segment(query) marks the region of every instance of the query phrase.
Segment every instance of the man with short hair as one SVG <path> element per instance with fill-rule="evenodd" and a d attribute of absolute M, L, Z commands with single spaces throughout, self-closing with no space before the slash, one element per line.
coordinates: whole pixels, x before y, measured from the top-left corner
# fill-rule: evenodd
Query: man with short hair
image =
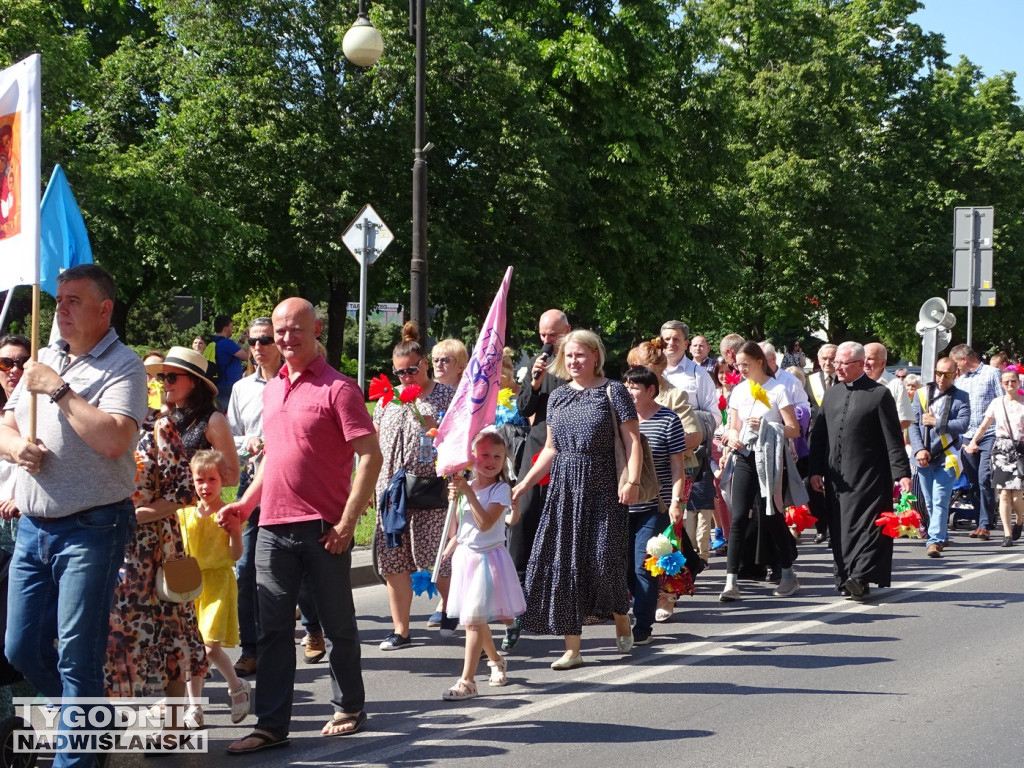
<path fill-rule="evenodd" d="M 518 477 L 525 477 L 531 468 L 534 456 L 541 451 L 547 440 L 546 410 L 550 393 L 568 381 L 549 372 L 548 368 L 555 358 L 563 338 L 572 330 L 564 311 L 550 308 L 539 317 L 538 331 L 542 344 L 550 346 L 552 352 L 539 354 L 530 361 L 529 375 L 517 397 L 517 409 L 524 418 L 531 419 L 531 424 L 517 471 Z M 525 578 L 525 574 L 543 507 L 547 487 L 537 483 L 519 499 L 520 521 L 509 529 L 509 551 L 521 581 Z M 519 618 L 506 631 L 502 646 L 505 651 L 512 650 L 519 640 Z"/>
<path fill-rule="evenodd" d="M 817 358 L 820 370 L 808 375 L 805 390 L 809 399 L 811 414 L 809 437 L 825 394 L 837 381 L 835 364 L 837 345 L 828 342 L 819 348 Z M 828 540 L 827 515 L 823 495 L 816 493 L 810 493 L 808 506 L 811 513 L 816 519 L 815 528 L 816 532 L 814 543 L 824 543 Z"/>
<path fill-rule="evenodd" d="M 698 335 L 691 340 L 689 349 L 695 363 L 701 366 L 711 375 L 718 361 L 709 355 L 710 350 L 710 346 L 707 340 L 704 336 Z"/>
<path fill-rule="evenodd" d="M 689 327 L 684 321 L 673 320 L 663 323 L 660 332 L 668 364 L 663 376 L 667 381 L 686 392 L 691 406 L 701 426 L 701 450 L 697 451 L 701 464 L 696 471 L 697 477 L 692 485 L 684 519 L 685 528 L 692 542 L 705 560 L 709 557 L 712 533 L 714 529 L 713 514 L 715 492 L 713 474 L 710 470 L 710 459 L 714 432 L 721 419 L 714 382 L 708 371 L 684 355 L 688 345 Z M 672 605 L 663 593 L 658 606 L 658 616 L 664 620 L 670 613 Z"/>
<path fill-rule="evenodd" d="M 119 341 L 110 323 L 115 296 L 114 282 L 107 272 L 93 263 L 71 267 L 58 276 L 56 321 L 61 338 L 39 352 L 39 361 L 26 363 L 22 380 L 7 403 L 0 431 L 0 458 L 19 466 L 15 497 L 21 520 L 9 573 L 10 602 L 7 623 L 6 652 L 11 662 L 46 697 L 53 700 L 104 696 L 104 665 L 115 582 L 136 522 L 132 500 L 136 471 L 133 451 L 141 423 L 147 412 L 146 372 L 139 356 Z M 94 765 L 95 755 L 60 751 L 52 761 L 57 768 Z M 31 394 L 37 396 L 36 440 L 30 433 Z M 60 730 L 75 730 L 77 717 L 65 717 L 67 709 L 62 710 Z"/>
<path fill-rule="evenodd" d="M 976 352 L 968 344 L 960 344 L 952 348 L 949 355 L 956 364 L 959 374 L 956 386 L 968 394 L 970 405 L 970 425 L 962 437 L 968 442 L 973 439 L 991 402 L 1002 395 L 999 370 L 982 362 Z M 965 473 L 970 485 L 969 491 L 975 509 L 978 513 L 978 527 L 968 536 L 989 540 L 991 524 L 996 511 L 994 490 L 992 485 L 991 458 L 996 430 L 990 429 L 977 442 L 980 451 L 972 454 L 964 452 L 962 458 Z"/>
<path fill-rule="evenodd" d="M 865 352 L 864 373 L 871 379 L 885 385 L 893 395 L 900 421 L 901 429 L 906 429 L 914 420 L 913 409 L 904 382 L 885 371 L 885 367 L 887 360 L 887 348 L 880 343 L 875 342 L 864 345 Z"/>
<path fill-rule="evenodd" d="M 365 695 L 361 669 L 359 640 L 350 577 L 352 538 L 359 518 L 367 508 L 382 461 L 377 436 L 357 384 L 330 367 L 316 349 L 321 326 L 310 303 L 298 297 L 281 301 L 272 314 L 275 341 L 286 365 L 263 389 L 264 458 L 244 498 L 223 508 L 221 519 L 234 514 L 245 520 L 257 505 L 262 505 L 256 555 L 260 626 L 254 732 L 227 747 L 230 754 L 241 754 L 288 744 L 295 679 L 294 610 L 303 576 L 307 574 L 323 630 L 332 647 L 328 657 L 335 714 L 320 732 L 327 736 L 354 734 L 366 724 Z M 360 459 L 353 479 L 353 459 L 357 454 Z"/>
<path fill-rule="evenodd" d="M 890 391 L 864 374 L 865 348 L 856 342 L 845 342 L 838 347 L 836 361 L 839 384 L 828 390 L 818 413 L 811 435 L 809 466 L 813 491 L 824 493 L 827 506 L 836 588 L 859 602 L 869 594 L 871 582 L 887 588 L 891 582 L 893 542 L 876 523 L 879 513 L 893 509 L 893 483 L 897 480 L 902 490 L 909 492 L 911 487 L 910 470 L 895 405 Z"/>
<path fill-rule="evenodd" d="M 938 558 L 948 542 L 947 526 L 950 500 L 954 483 L 961 473 L 960 451 L 962 436 L 969 427 L 971 412 L 968 394 L 953 386 L 957 371 L 955 361 L 945 356 L 936 362 L 935 381 L 919 388 L 913 402 L 915 421 L 910 428 L 909 433 L 914 459 L 917 463 L 922 493 L 929 512 L 928 540 L 926 553 L 928 557 Z"/>
<path fill-rule="evenodd" d="M 249 356 L 248 351 L 239 346 L 233 339 L 234 327 L 231 317 L 224 315 L 218 315 L 214 321 L 215 335 L 212 341 L 216 346 L 214 357 L 219 375 L 217 383 L 218 391 L 217 397 L 221 410 L 226 412 L 230 402 L 230 397 L 233 387 L 243 377 L 243 361 L 247 361 Z"/>
<path fill-rule="evenodd" d="M 740 334 L 732 333 L 725 336 L 720 342 L 720 356 L 734 368 L 736 367 L 736 357 L 745 340 Z"/>

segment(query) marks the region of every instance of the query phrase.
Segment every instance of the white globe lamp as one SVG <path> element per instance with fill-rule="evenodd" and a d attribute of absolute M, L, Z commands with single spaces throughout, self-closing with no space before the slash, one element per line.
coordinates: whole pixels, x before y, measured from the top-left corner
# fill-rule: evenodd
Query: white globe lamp
<path fill-rule="evenodd" d="M 378 61 L 383 51 L 383 40 L 381 35 L 365 16 L 360 16 L 353 25 L 346 33 L 342 41 L 343 52 L 347 59 L 359 67 L 370 67 Z"/>

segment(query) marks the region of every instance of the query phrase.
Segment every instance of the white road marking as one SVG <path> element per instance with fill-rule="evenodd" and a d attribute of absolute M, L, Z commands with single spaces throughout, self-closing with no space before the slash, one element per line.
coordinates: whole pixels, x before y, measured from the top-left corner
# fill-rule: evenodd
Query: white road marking
<path fill-rule="evenodd" d="M 496 711 L 489 707 L 459 707 L 460 723 L 431 724 L 423 721 L 417 724 L 417 730 L 438 731 L 437 736 L 426 739 L 414 737 L 405 741 L 367 753 L 368 742 L 394 736 L 395 732 L 372 731 L 351 740 L 351 747 L 359 749 L 360 765 L 375 768 L 392 766 L 398 757 L 429 746 L 441 746 L 461 738 L 475 736 L 488 726 L 533 718 L 542 712 L 569 704 L 585 697 L 662 674 L 667 660 L 676 667 L 699 663 L 708 657 L 721 657 L 769 640 L 776 641 L 783 635 L 792 635 L 833 623 L 848 615 L 861 613 L 918 596 L 993 573 L 983 566 L 1009 563 L 1024 564 L 1024 558 L 1015 552 L 973 562 L 971 566 L 942 571 L 938 578 L 900 583 L 895 591 L 879 599 L 861 603 L 830 598 L 828 602 L 810 605 L 771 620 L 738 628 L 697 641 L 658 647 L 659 654 L 647 657 L 641 665 L 623 664 L 582 667 L 572 672 L 572 679 L 551 684 L 548 690 L 590 682 L 587 691 L 545 696 L 540 700 L 509 710 Z M 340 746 L 336 740 L 325 740 L 324 746 L 315 750 L 311 758 L 288 763 L 297 766 L 316 766 L 337 765 Z M 320 761 L 315 758 L 335 755 L 334 759 Z M 802 616 L 828 614 L 800 621 Z M 488 713 L 479 720 L 473 717 L 480 713 Z M 610 675 L 615 675 L 614 681 L 608 682 Z"/>

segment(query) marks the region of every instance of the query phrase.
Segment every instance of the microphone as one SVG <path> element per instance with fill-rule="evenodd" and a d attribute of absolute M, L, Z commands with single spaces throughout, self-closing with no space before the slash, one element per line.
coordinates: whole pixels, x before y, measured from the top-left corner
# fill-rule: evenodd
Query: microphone
<path fill-rule="evenodd" d="M 549 343 L 545 343 L 542 347 L 539 359 L 547 362 L 550 355 L 554 352 L 553 346 Z M 533 380 L 535 381 L 540 378 L 542 371 L 538 371 L 533 373 Z"/>

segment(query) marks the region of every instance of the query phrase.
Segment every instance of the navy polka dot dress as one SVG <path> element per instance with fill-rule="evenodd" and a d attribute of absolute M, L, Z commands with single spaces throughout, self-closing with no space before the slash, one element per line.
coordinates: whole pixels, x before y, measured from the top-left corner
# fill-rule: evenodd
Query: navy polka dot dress
<path fill-rule="evenodd" d="M 611 410 L 613 403 L 620 422 L 637 421 L 636 409 L 625 387 L 616 381 L 581 390 L 567 383 L 550 395 L 546 420 L 557 452 L 553 461 L 549 485 L 527 571 L 525 585 L 527 605 L 522 627 L 529 632 L 551 635 L 580 635 L 585 617 L 609 618 L 613 613 L 626 614 L 629 610 L 627 579 L 629 537 L 628 508 L 618 503 L 613 424 Z"/>

